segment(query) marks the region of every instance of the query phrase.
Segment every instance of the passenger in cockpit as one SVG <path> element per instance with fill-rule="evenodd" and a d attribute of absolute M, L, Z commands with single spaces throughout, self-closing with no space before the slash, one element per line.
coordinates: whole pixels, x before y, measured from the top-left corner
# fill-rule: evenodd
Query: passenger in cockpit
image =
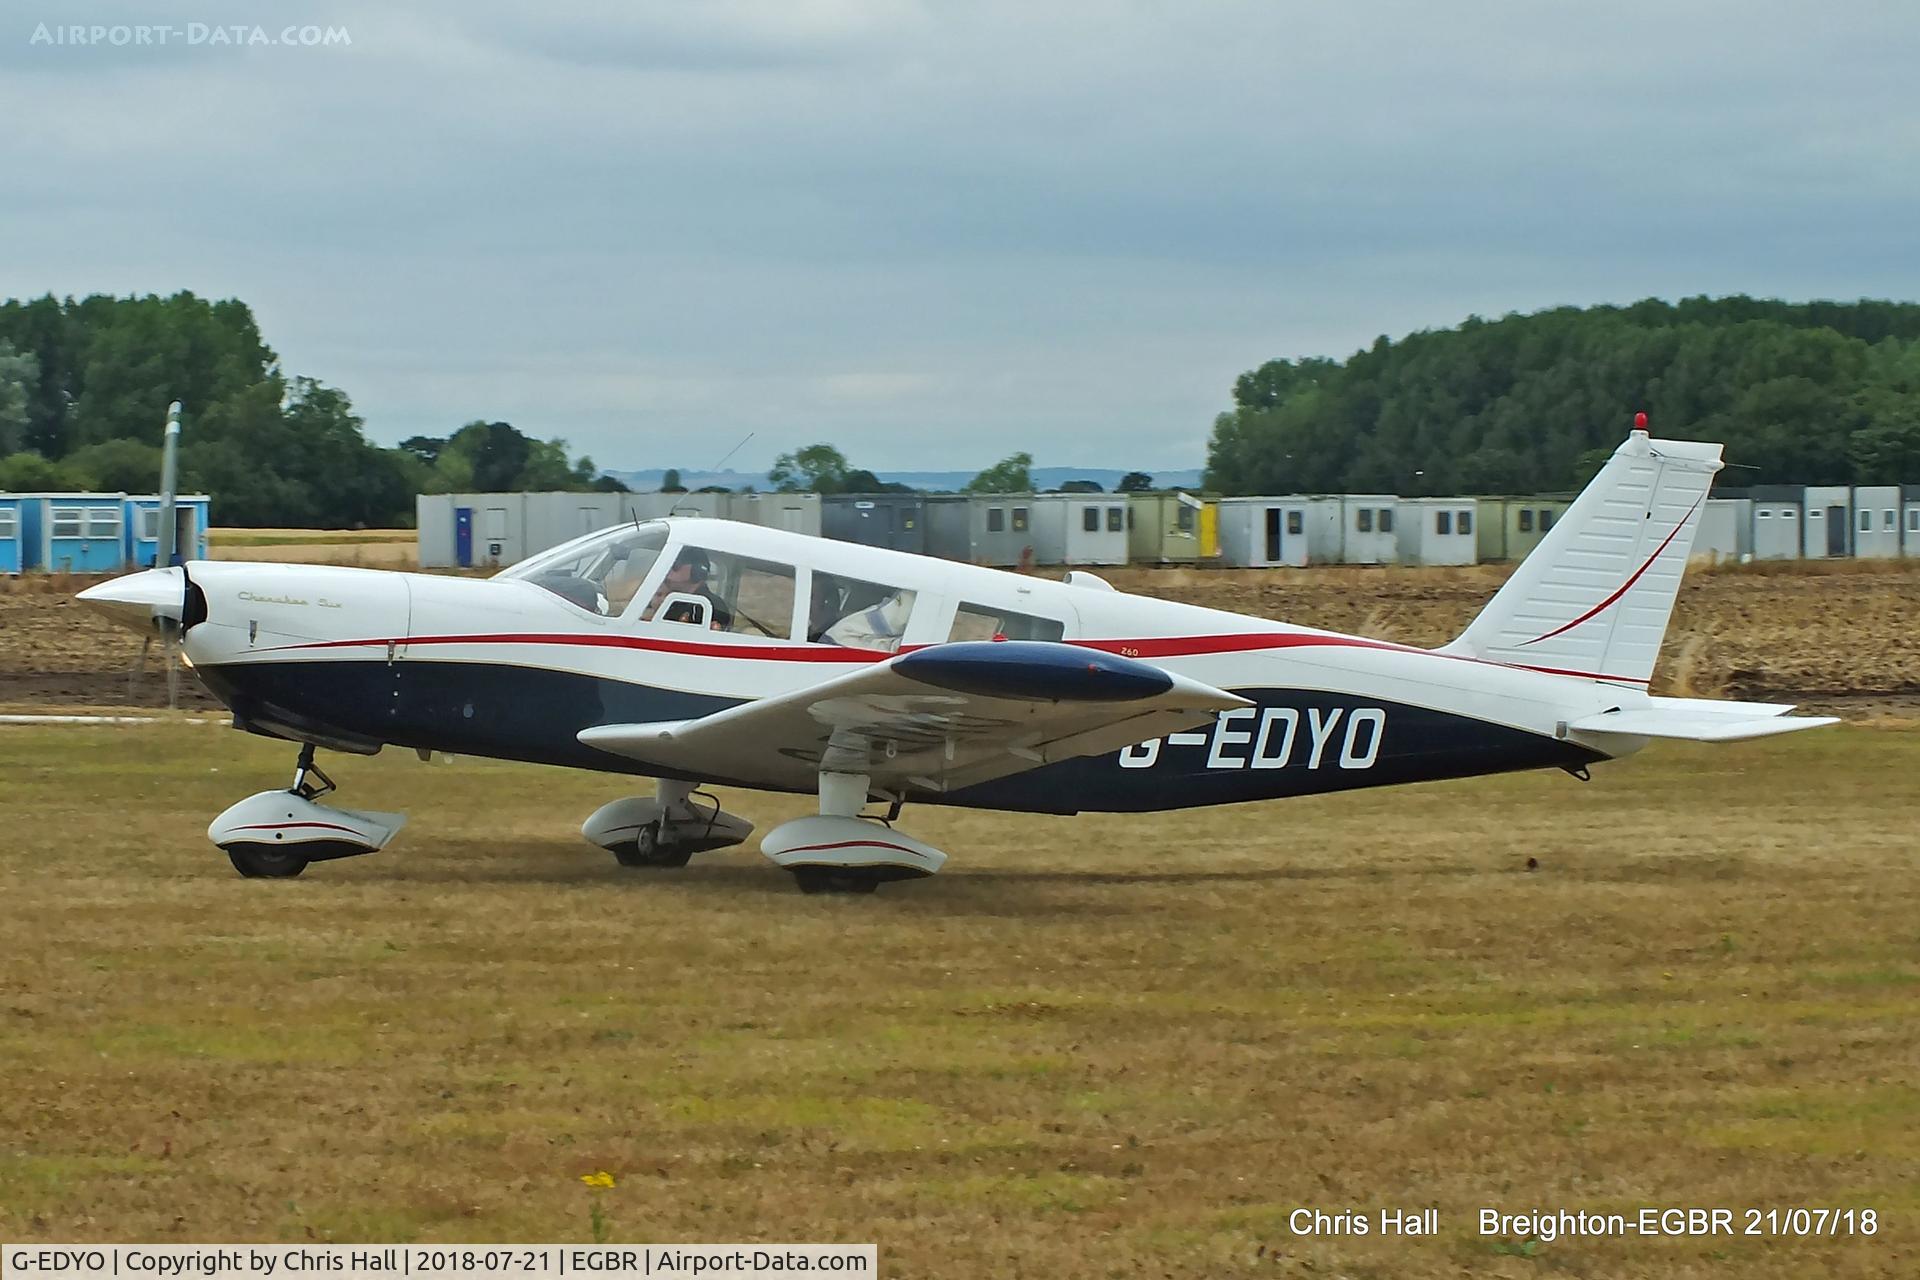
<path fill-rule="evenodd" d="M 911 609 L 913 592 L 895 591 L 871 606 L 857 610 L 830 626 L 822 637 L 825 641 L 845 646 L 888 652 L 897 652 Z"/>

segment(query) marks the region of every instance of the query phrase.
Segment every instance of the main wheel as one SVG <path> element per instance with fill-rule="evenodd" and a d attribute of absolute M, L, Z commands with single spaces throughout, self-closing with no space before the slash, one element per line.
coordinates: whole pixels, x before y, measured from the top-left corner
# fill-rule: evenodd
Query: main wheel
<path fill-rule="evenodd" d="M 300 876 L 309 865 L 309 860 L 292 851 L 259 844 L 235 843 L 223 847 L 236 871 L 245 878 L 290 878 Z"/>
<path fill-rule="evenodd" d="M 869 870 L 815 866 L 802 866 L 791 869 L 797 884 L 804 894 L 873 894 L 877 888 L 881 878 Z"/>
<path fill-rule="evenodd" d="M 614 847 L 612 851 L 621 867 L 676 868 L 687 866 L 692 854 L 691 846 L 661 842 L 659 823 L 649 823 L 639 828 L 633 841 Z"/>

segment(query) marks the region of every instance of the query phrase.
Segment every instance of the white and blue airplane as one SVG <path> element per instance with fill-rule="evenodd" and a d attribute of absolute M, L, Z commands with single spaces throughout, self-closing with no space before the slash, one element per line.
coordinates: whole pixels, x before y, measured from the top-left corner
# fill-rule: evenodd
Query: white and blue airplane
<path fill-rule="evenodd" d="M 1779 705 L 1650 696 L 1648 687 L 1721 449 L 1717 444 L 1655 440 L 1639 427 L 1458 639 L 1431 650 L 1125 594 L 1084 571 L 1053 581 L 720 520 L 676 519 L 631 523 L 589 534 L 484 579 L 315 566 L 200 561 L 133 574 L 81 592 L 80 600 L 144 632 L 173 638 L 240 729 L 301 744 L 292 787 L 250 796 L 216 818 L 208 834 L 244 876 L 295 877 L 313 862 L 379 851 L 405 819 L 319 803 L 333 785 L 313 761 L 315 748 L 369 755 L 390 746 L 652 777 L 656 793 L 613 800 L 585 820 L 582 833 L 627 866 L 683 867 L 692 854 L 746 842 L 754 828 L 700 789 L 709 785 L 818 795 L 818 813 L 773 827 L 759 847 L 809 891 L 870 892 L 879 882 L 934 874 L 947 855 L 894 826 L 905 805 L 932 804 L 1055 814 L 1159 811 L 1548 767 L 1576 774 L 1661 739 L 1736 741 L 1832 723 Z"/>

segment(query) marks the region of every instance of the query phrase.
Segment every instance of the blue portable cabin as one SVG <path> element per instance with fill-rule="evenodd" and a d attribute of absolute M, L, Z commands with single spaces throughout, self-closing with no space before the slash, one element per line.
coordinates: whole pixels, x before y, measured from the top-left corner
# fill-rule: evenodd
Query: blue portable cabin
<path fill-rule="evenodd" d="M 125 515 L 122 494 L 48 493 L 28 496 L 38 501 L 39 549 L 33 567 L 46 571 L 87 574 L 119 572 L 126 565 L 123 538 Z"/>
<path fill-rule="evenodd" d="M 162 500 L 159 495 L 128 495 L 124 500 L 125 553 L 129 567 L 142 568 L 155 567 L 159 552 L 159 523 Z M 210 499 L 207 495 L 178 495 L 175 500 L 175 553 L 180 561 L 207 559 Z"/>
<path fill-rule="evenodd" d="M 0 574 L 16 575 L 30 567 L 26 533 L 27 517 L 25 508 L 31 503 L 37 511 L 37 499 L 26 495 L 0 493 Z"/>

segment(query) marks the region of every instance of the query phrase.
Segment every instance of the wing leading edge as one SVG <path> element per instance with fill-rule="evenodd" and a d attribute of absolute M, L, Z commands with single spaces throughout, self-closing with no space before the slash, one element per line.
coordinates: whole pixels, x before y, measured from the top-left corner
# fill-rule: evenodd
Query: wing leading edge
<path fill-rule="evenodd" d="M 802 790 L 814 790 L 819 772 L 867 774 L 876 789 L 942 793 L 1076 756 L 1096 755 L 1206 723 L 1217 711 L 1252 705 L 1244 698 L 1139 661 L 1066 644 L 1007 641 L 950 643 L 913 651 L 791 693 L 753 701 L 696 720 L 591 727 L 577 735 L 584 744 L 651 764 L 717 779 L 752 779 Z"/>

